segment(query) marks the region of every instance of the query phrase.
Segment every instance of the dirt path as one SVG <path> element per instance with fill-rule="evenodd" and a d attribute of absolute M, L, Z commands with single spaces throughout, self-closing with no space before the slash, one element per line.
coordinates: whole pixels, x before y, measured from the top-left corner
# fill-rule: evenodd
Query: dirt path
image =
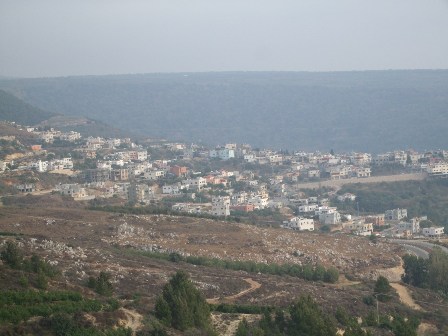
<path fill-rule="evenodd" d="M 250 323 L 261 318 L 261 315 L 247 314 L 212 314 L 213 323 L 216 329 L 219 333 L 219 335 L 226 336 L 234 336 L 238 328 L 239 323 L 244 319 L 245 319 Z"/>
<path fill-rule="evenodd" d="M 207 302 L 211 304 L 217 304 L 221 301 L 232 301 L 245 295 L 256 290 L 261 287 L 261 284 L 255 281 L 251 278 L 242 279 L 247 282 L 250 286 L 251 287 L 238 293 L 234 295 L 225 297 L 221 300 L 218 298 L 207 299 Z"/>
<path fill-rule="evenodd" d="M 359 281 L 354 281 L 348 280 L 344 274 L 340 274 L 339 278 L 337 283 L 330 285 L 338 288 L 349 287 L 347 286 L 352 286 L 362 283 Z"/>
<path fill-rule="evenodd" d="M 143 316 L 135 311 L 124 308 L 120 308 L 125 314 L 127 319 L 125 320 L 121 320 L 120 326 L 124 327 L 125 328 L 129 328 L 133 330 L 132 334 L 135 335 L 137 331 L 141 329 L 142 325 Z"/>
<path fill-rule="evenodd" d="M 398 283 L 391 283 L 390 285 L 396 290 L 399 296 L 401 302 L 413 309 L 416 310 L 423 310 L 422 307 L 415 303 L 408 290 L 406 287 Z"/>
<path fill-rule="evenodd" d="M 437 327 L 431 324 L 427 323 L 421 323 L 418 328 L 417 331 L 417 335 L 419 336 L 423 336 L 437 334 L 438 332 L 438 331 Z"/>
<path fill-rule="evenodd" d="M 384 273 L 379 272 L 379 274 L 387 277 L 390 282 L 391 287 L 393 287 L 396 291 L 399 296 L 401 302 L 406 305 L 413 309 L 418 310 L 423 310 L 422 307 L 417 304 L 412 297 L 407 287 L 406 287 L 400 283 L 401 279 L 401 276 L 404 272 L 403 264 L 402 259 L 400 265 L 393 268 L 386 269 Z"/>

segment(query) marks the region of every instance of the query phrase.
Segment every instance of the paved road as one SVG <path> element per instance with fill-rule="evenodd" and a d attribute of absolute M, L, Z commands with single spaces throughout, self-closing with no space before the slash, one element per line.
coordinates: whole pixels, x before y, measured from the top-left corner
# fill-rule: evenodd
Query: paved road
<path fill-rule="evenodd" d="M 406 249 L 408 253 L 415 255 L 420 258 L 427 259 L 429 258 L 429 252 L 426 251 L 418 247 L 406 244 L 398 243 L 401 245 Z"/>
<path fill-rule="evenodd" d="M 411 243 L 413 244 L 411 245 L 419 246 L 423 248 L 432 249 L 436 247 L 440 248 L 442 251 L 448 254 L 448 248 L 435 244 L 429 242 L 421 241 L 416 241 Z"/>
<path fill-rule="evenodd" d="M 445 247 L 434 244 L 429 242 L 423 241 L 412 240 L 392 239 L 390 242 L 399 244 L 403 246 L 407 250 L 413 254 L 426 259 L 429 257 L 429 251 L 430 251 L 434 248 L 441 248 L 442 251 L 448 254 L 448 249 Z"/>

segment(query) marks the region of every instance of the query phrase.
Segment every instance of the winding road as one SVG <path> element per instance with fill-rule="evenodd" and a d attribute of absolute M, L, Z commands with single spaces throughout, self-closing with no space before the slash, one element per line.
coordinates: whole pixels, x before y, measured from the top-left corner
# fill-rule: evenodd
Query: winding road
<path fill-rule="evenodd" d="M 440 248 L 444 252 L 448 254 L 448 248 L 438 245 L 425 241 L 409 240 L 395 239 L 391 239 L 390 242 L 399 244 L 403 246 L 407 251 L 421 258 L 427 259 L 429 258 L 429 254 L 435 247 Z"/>

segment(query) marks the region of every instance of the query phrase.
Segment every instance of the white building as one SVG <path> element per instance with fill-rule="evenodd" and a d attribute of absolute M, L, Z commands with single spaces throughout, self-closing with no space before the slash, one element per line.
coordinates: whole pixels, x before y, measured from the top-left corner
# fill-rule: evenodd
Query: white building
<path fill-rule="evenodd" d="M 183 185 L 179 184 L 174 184 L 176 185 L 164 185 L 162 188 L 162 193 L 164 194 L 177 195 L 181 194 L 181 190 L 186 189 L 188 189 L 188 186 Z"/>
<path fill-rule="evenodd" d="M 327 225 L 336 225 L 340 223 L 341 221 L 341 217 L 339 213 L 340 212 L 334 211 L 336 212 L 324 213 L 320 214 L 319 216 L 319 220 L 322 224 Z"/>
<path fill-rule="evenodd" d="M 337 198 L 337 200 L 343 202 L 347 200 L 354 201 L 356 200 L 356 195 L 350 193 L 346 193 L 342 195 L 338 195 Z"/>
<path fill-rule="evenodd" d="M 39 172 L 46 172 L 48 169 L 48 161 L 44 161 L 38 160 L 38 161 L 31 163 L 30 168 L 35 169 Z"/>
<path fill-rule="evenodd" d="M 166 171 L 162 170 L 155 170 L 153 171 L 148 171 L 144 172 L 143 177 L 144 179 L 151 180 L 156 180 L 162 178 L 166 176 Z"/>
<path fill-rule="evenodd" d="M 436 163 L 438 164 L 433 164 L 428 166 L 427 169 L 428 174 L 431 176 L 437 177 L 438 176 L 448 176 L 448 163 Z"/>
<path fill-rule="evenodd" d="M 230 197 L 228 196 L 218 196 L 212 198 L 212 207 L 211 214 L 215 216 L 229 216 L 230 214 Z"/>
<path fill-rule="evenodd" d="M 81 134 L 78 132 L 71 131 L 66 133 L 61 133 L 59 137 L 60 140 L 69 141 L 69 142 L 73 142 L 77 140 L 81 139 Z"/>
<path fill-rule="evenodd" d="M 388 210 L 385 213 L 385 220 L 401 220 L 406 217 L 407 217 L 407 209 L 403 209 L 397 208 L 398 209 Z"/>
<path fill-rule="evenodd" d="M 300 213 L 307 213 L 314 212 L 318 209 L 318 205 L 316 204 L 307 204 L 299 206 L 299 209 L 298 209 Z"/>
<path fill-rule="evenodd" d="M 341 217 L 339 212 L 337 212 L 335 207 L 321 206 L 323 207 L 319 207 L 315 212 L 315 215 L 319 215 L 319 222 L 320 222 L 325 225 L 335 225 L 340 223 L 341 221 Z"/>
<path fill-rule="evenodd" d="M 294 217 L 289 220 L 290 221 L 284 222 L 284 227 L 300 231 L 314 231 L 314 221 L 315 220 L 302 217 Z"/>
<path fill-rule="evenodd" d="M 141 184 L 131 184 L 128 188 L 128 199 L 130 202 L 143 203 L 148 204 L 150 201 L 154 196 L 154 192 L 153 188 L 148 186 L 149 185 Z"/>
<path fill-rule="evenodd" d="M 72 158 L 68 157 L 66 158 L 55 160 L 50 161 L 48 164 L 47 170 L 51 171 L 55 170 L 72 169 L 73 169 L 73 163 Z"/>
<path fill-rule="evenodd" d="M 266 208 L 268 205 L 268 201 L 270 200 L 266 197 L 262 197 L 261 195 L 256 195 L 249 198 L 248 197 L 247 203 L 254 206 L 255 207 L 253 208 L 258 210 Z"/>
<path fill-rule="evenodd" d="M 423 228 L 422 232 L 424 236 L 431 237 L 439 237 L 444 234 L 444 227 L 431 227 L 427 228 Z"/>
<path fill-rule="evenodd" d="M 212 158 L 219 158 L 223 160 L 227 160 L 235 157 L 235 151 L 234 149 L 220 148 L 222 149 L 218 149 L 210 150 L 209 156 Z"/>
<path fill-rule="evenodd" d="M 184 180 L 182 183 L 189 186 L 189 189 L 200 190 L 206 186 L 207 185 L 207 181 L 205 178 L 201 177 L 196 177 L 198 178 L 188 179 Z"/>
<path fill-rule="evenodd" d="M 86 189 L 77 184 L 61 184 L 56 186 L 56 190 L 65 196 L 70 196 L 74 198 L 75 199 L 81 199 L 87 197 L 87 194 Z"/>
<path fill-rule="evenodd" d="M 358 220 L 356 221 L 350 222 L 345 225 L 343 223 L 344 227 L 344 230 L 350 231 L 352 233 L 357 235 L 366 236 L 370 236 L 373 232 L 373 224 L 371 223 L 366 223 L 366 222 L 362 220 Z"/>

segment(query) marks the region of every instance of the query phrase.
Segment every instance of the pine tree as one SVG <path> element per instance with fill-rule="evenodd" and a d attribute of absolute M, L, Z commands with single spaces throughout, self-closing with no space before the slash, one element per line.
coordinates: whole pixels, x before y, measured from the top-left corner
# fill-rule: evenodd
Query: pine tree
<path fill-rule="evenodd" d="M 0 256 L 2 261 L 6 264 L 10 266 L 11 268 L 18 269 L 21 267 L 23 261 L 23 257 L 21 252 L 16 244 L 12 242 L 8 241 L 6 244 L 6 250 L 2 251 Z"/>
<path fill-rule="evenodd" d="M 157 317 L 165 324 L 182 331 L 195 327 L 198 328 L 210 328 L 210 312 L 209 307 L 205 299 L 192 283 L 186 273 L 182 271 L 178 271 L 164 287 L 162 294 L 157 300 L 155 311 Z"/>
<path fill-rule="evenodd" d="M 386 301 L 390 299 L 390 298 L 387 294 L 390 292 L 391 288 L 388 279 L 382 276 L 379 276 L 375 284 L 375 288 L 374 291 L 377 295 L 378 300 L 382 301 Z"/>

